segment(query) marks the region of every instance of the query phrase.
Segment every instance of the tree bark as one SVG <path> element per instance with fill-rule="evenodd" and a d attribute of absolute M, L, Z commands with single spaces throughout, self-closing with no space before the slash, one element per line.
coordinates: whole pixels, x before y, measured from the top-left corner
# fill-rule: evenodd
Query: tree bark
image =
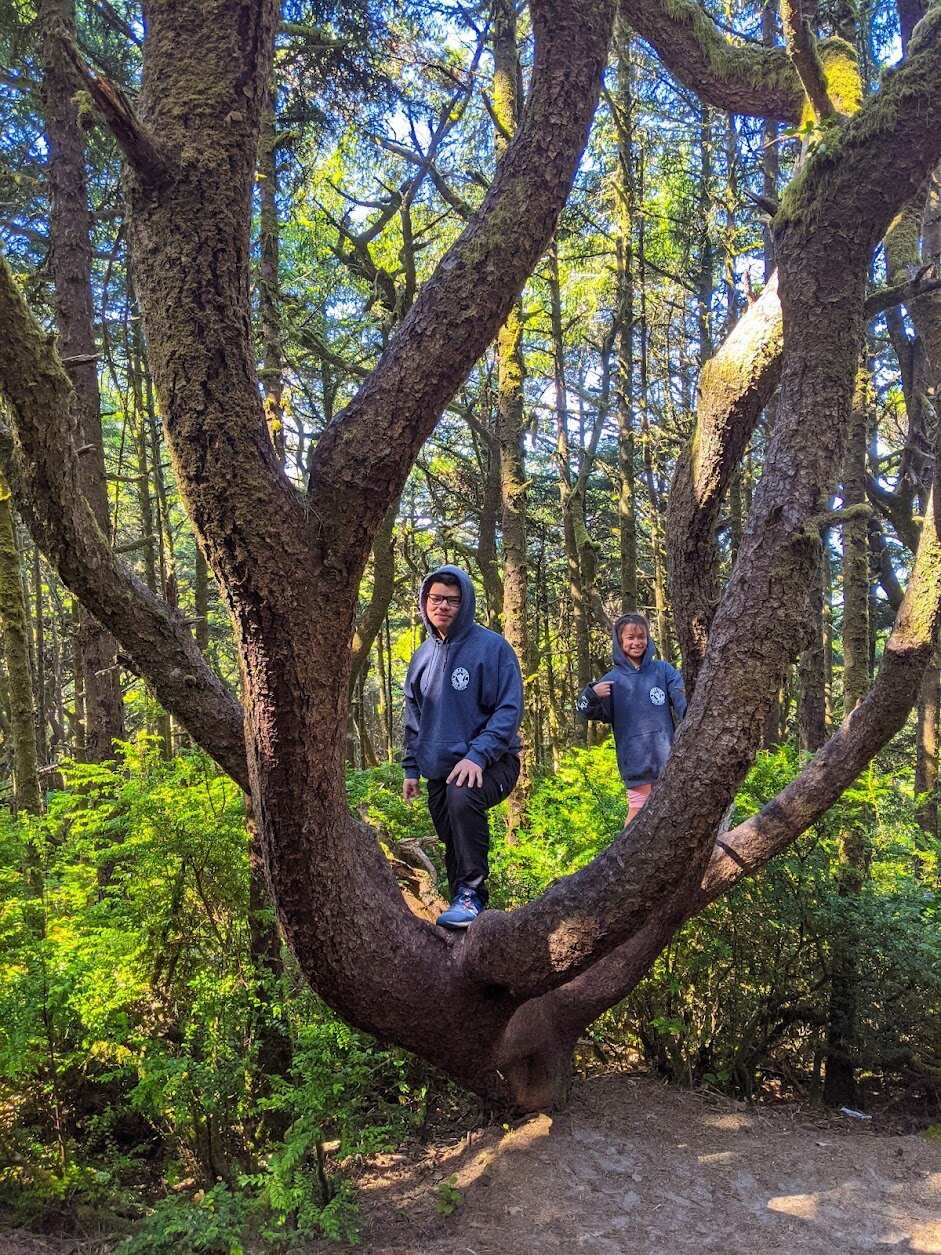
<path fill-rule="evenodd" d="M 634 336 L 635 328 L 633 255 L 634 203 L 633 102 L 630 31 L 620 13 L 615 26 L 615 50 L 617 57 L 617 91 L 611 106 L 617 139 L 617 176 L 615 186 L 617 205 L 616 272 L 616 301 L 613 330 L 616 349 L 615 388 L 618 442 L 619 495 L 618 501 L 620 595 L 622 613 L 638 610 L 636 479 L 634 461 L 635 454 L 634 407 Z"/>
<path fill-rule="evenodd" d="M 518 297 L 497 337 L 497 425 L 502 513 L 503 576 L 502 605 L 502 631 L 520 659 L 525 692 L 531 693 L 536 667 L 530 639 L 528 593 L 529 577 L 527 523 L 527 488 L 524 445 L 524 388 L 525 372 L 522 299 Z M 516 7 L 512 0 L 494 0 L 492 9 L 494 66 L 493 99 L 496 156 L 501 158 L 518 129 L 522 108 L 522 77 L 517 44 Z M 510 833 L 519 828 L 532 786 L 531 752 L 523 755 L 520 778 L 509 802 Z M 532 719 L 524 713 L 524 735 L 529 749 L 532 741 Z"/>
<path fill-rule="evenodd" d="M 830 950 L 830 987 L 826 1039 L 827 1044 L 823 1093 L 824 1102 L 830 1106 L 853 1105 L 856 1101 L 855 1071 L 858 1034 L 859 981 L 858 956 L 861 939 L 853 908 L 868 875 L 869 847 L 858 822 L 840 832 L 840 859 L 836 874 L 837 894 L 848 908 L 846 918 L 834 929 Z M 857 372 L 843 475 L 843 507 L 851 516 L 843 521 L 843 688 L 844 718 L 860 703 L 869 687 L 869 585 L 867 519 L 860 511 L 865 502 L 867 437 L 869 424 L 869 372 L 862 367 Z"/>
<path fill-rule="evenodd" d="M 37 816 L 42 810 L 42 796 L 39 778 L 39 763 L 34 714 L 34 700 L 28 646 L 29 628 L 24 600 L 19 554 L 17 549 L 9 488 L 0 475 L 0 617 L 10 705 L 10 721 L 13 743 L 14 808 Z"/>
<path fill-rule="evenodd" d="M 262 364 L 261 376 L 264 387 L 264 407 L 270 435 L 280 461 L 284 465 L 286 455 L 283 404 L 283 367 L 280 324 L 280 279 L 279 272 L 280 232 L 277 204 L 278 180 L 278 140 L 272 89 L 264 106 L 260 134 L 258 160 L 260 259 L 258 276 L 259 316 L 262 345 Z"/>
<path fill-rule="evenodd" d="M 50 249 L 60 356 L 71 374 L 75 395 L 76 437 L 81 453 L 79 461 L 81 487 L 103 532 L 108 534 L 109 516 L 93 323 L 91 222 L 86 185 L 83 136 L 74 99 L 77 81 L 65 51 L 65 42 L 75 42 L 75 0 L 40 0 L 37 9 L 42 35 L 43 81 L 42 91 L 49 155 L 48 172 L 50 199 Z M 84 610 L 82 617 L 81 642 L 86 700 L 85 754 L 90 762 L 101 762 L 113 756 L 113 741 L 124 737 L 123 704 L 114 638 Z"/>

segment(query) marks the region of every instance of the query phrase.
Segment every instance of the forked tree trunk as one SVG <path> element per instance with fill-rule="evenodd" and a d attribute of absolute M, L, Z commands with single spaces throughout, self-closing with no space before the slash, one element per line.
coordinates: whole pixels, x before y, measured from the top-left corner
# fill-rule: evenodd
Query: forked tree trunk
<path fill-rule="evenodd" d="M 928 14 L 904 64 L 806 166 L 775 220 L 785 338 L 779 415 L 734 572 L 715 616 L 695 692 L 659 788 L 640 816 L 594 862 L 514 913 L 485 912 L 463 939 L 447 936 L 408 912 L 372 833 L 349 816 L 344 789 L 342 732 L 348 711 L 349 652 L 358 586 L 376 530 L 439 414 L 500 326 L 550 238 L 583 147 L 603 68 L 613 15 L 608 0 L 531 1 L 536 50 L 528 108 L 481 208 L 423 288 L 374 372 L 316 445 L 306 503 L 287 486 L 270 442 L 257 386 L 249 320 L 248 255 L 251 180 L 277 14 L 272 0 L 199 0 L 182 8 L 148 4 L 140 123 L 97 90 L 131 161 L 129 233 L 156 381 L 181 489 L 232 611 L 243 669 L 249 774 L 265 858 L 285 934 L 316 991 L 353 1024 L 415 1051 L 482 1095 L 528 1107 L 550 1103 L 564 1090 L 572 1044 L 584 1026 L 633 987 L 683 918 L 775 853 L 825 809 L 906 716 L 931 647 L 941 595 L 941 558 L 934 529 L 926 526 L 909 589 L 874 690 L 796 782 L 759 816 L 715 847 L 718 821 L 751 760 L 765 713 L 793 657 L 820 554 L 819 517 L 841 466 L 870 257 L 889 220 L 941 154 L 941 13 Z M 0 376 L 28 437 L 38 397 L 60 387 L 47 347 L 33 334 L 7 279 L 0 289 L 9 351 Z M 27 484 L 49 467 L 18 464 Z"/>

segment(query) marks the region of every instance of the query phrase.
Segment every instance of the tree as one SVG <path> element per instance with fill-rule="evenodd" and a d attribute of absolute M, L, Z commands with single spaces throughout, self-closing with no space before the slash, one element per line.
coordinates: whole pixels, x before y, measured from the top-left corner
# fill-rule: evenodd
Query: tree
<path fill-rule="evenodd" d="M 181 619 L 120 571 L 77 487 L 69 381 L 5 271 L 0 292 L 0 320 L 7 345 L 0 382 L 14 417 L 10 476 L 22 507 L 63 578 L 151 680 L 164 703 L 251 793 L 279 919 L 304 972 L 320 995 L 354 1024 L 415 1051 L 485 1097 L 531 1108 L 557 1100 L 566 1085 L 572 1047 L 587 1023 L 630 990 L 681 921 L 780 849 L 825 810 L 907 715 L 932 646 L 941 598 L 941 557 L 932 516 L 925 521 L 914 572 L 871 691 L 794 783 L 752 820 L 715 842 L 719 820 L 751 760 L 766 712 L 802 642 L 808 590 L 818 575 L 824 503 L 842 465 L 872 250 L 941 155 L 941 9 L 932 9 L 912 36 L 907 60 L 848 122 L 834 117 L 774 216 L 781 312 L 780 399 L 764 469 L 730 580 L 711 620 L 688 714 L 660 786 L 641 816 L 595 862 L 512 915 L 488 911 L 464 939 L 444 935 L 408 911 L 373 834 L 349 814 L 342 778 L 351 641 L 360 582 L 374 537 L 439 415 L 501 325 L 552 235 L 586 140 L 611 34 L 614 0 L 532 0 L 535 60 L 525 109 L 484 201 L 419 293 L 376 367 L 315 445 L 306 495 L 291 487 L 268 436 L 251 339 L 248 283 L 250 198 L 277 16 L 273 0 L 201 0 L 186 6 L 145 5 L 144 73 L 136 107 L 109 82 L 86 71 L 86 84 L 127 157 L 128 235 L 155 381 L 176 471 L 191 518 L 232 613 L 242 664 L 245 738 L 237 705 L 212 676 Z M 695 4 L 627 0 L 626 17 L 675 73 L 716 106 L 795 123 L 803 100 L 801 77 L 784 50 L 730 45 Z M 693 492 L 669 539 L 674 554 L 685 546 L 707 504 Z M 729 445 L 742 431 L 720 422 L 720 463 L 735 466 Z M 686 465 L 697 472 L 697 440 Z"/>

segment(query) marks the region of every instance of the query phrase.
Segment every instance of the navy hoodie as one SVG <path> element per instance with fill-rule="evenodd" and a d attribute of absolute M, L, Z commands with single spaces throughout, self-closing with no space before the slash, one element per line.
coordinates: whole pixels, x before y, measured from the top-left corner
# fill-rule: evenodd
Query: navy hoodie
<path fill-rule="evenodd" d="M 619 618 L 613 629 L 614 668 L 603 676 L 602 681 L 612 681 L 611 695 L 603 699 L 594 693 L 592 685 L 587 686 L 579 698 L 575 709 L 582 718 L 612 723 L 619 771 L 627 787 L 635 787 L 657 780 L 664 766 L 674 737 L 673 711 L 680 720 L 686 712 L 686 698 L 682 675 L 668 663 L 654 657 L 655 647 L 650 637 L 639 668 L 634 666 L 621 647 L 618 632 L 624 620 Z"/>
<path fill-rule="evenodd" d="M 404 741 L 403 763 L 405 778 L 445 778 L 458 761 L 466 757 L 484 769 L 508 753 L 519 754 L 521 747 L 518 731 L 522 715 L 522 678 L 516 654 L 504 637 L 475 623 L 476 597 L 470 577 L 462 570 L 449 564 L 425 576 L 418 599 L 428 636 L 411 658 L 405 682 Z M 425 598 L 429 586 L 444 573 L 456 576 L 460 583 L 462 601 L 445 640 L 440 639 L 425 615 Z"/>

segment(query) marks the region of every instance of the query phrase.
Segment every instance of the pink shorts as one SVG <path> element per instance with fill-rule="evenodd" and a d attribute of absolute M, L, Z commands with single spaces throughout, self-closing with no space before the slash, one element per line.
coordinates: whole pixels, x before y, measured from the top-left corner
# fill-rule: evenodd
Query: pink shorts
<path fill-rule="evenodd" d="M 644 806 L 650 795 L 652 787 L 652 783 L 648 783 L 633 787 L 627 789 L 629 809 L 638 809 Z"/>

